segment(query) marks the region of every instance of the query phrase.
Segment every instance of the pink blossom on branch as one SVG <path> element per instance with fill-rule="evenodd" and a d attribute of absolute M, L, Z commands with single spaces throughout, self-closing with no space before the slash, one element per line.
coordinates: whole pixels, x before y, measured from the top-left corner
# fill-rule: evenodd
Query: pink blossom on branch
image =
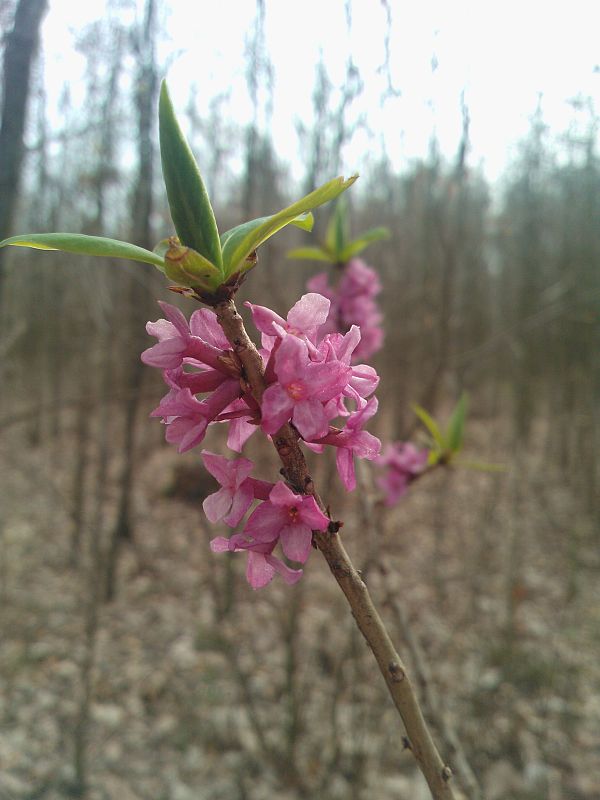
<path fill-rule="evenodd" d="M 274 434 L 282 425 L 291 420 L 303 438 L 309 440 L 319 438 L 327 433 L 330 419 L 323 405 L 341 393 L 347 384 L 351 371 L 338 361 L 333 363 L 315 362 L 310 359 L 308 348 L 305 342 L 292 335 L 286 335 L 279 347 L 275 356 L 275 371 L 278 381 L 266 389 L 262 399 L 262 427 L 267 434 Z"/>
<path fill-rule="evenodd" d="M 337 448 L 336 459 L 337 469 L 343 484 L 348 491 L 353 491 L 356 486 L 354 456 L 371 460 L 377 459 L 381 449 L 381 443 L 379 439 L 363 429 L 367 422 L 374 416 L 378 408 L 378 400 L 373 397 L 361 408 L 349 416 L 344 429 L 332 431 L 325 437 L 319 440 L 319 444 L 328 444 Z"/>
<path fill-rule="evenodd" d="M 326 321 L 329 313 L 330 301 L 319 293 L 308 293 L 301 297 L 288 313 L 286 321 L 272 310 L 246 301 L 245 305 L 251 309 L 254 324 L 261 333 L 269 338 L 285 336 L 287 333 L 304 338 L 314 344 L 317 337 L 317 332 Z M 271 344 L 263 339 L 263 346 Z"/>
<path fill-rule="evenodd" d="M 296 583 L 302 576 L 303 569 L 295 570 L 289 567 L 272 553 L 277 543 L 277 539 L 266 543 L 254 541 L 244 534 L 236 534 L 228 539 L 224 537 L 217 537 L 211 541 L 210 545 L 212 552 L 234 552 L 247 551 L 248 557 L 246 575 L 249 584 L 255 590 L 262 588 L 270 582 L 276 573 L 280 574 L 284 581 L 289 585 Z"/>
<path fill-rule="evenodd" d="M 379 350 L 383 344 L 384 332 L 381 325 L 382 314 L 374 298 L 381 292 L 381 284 L 376 272 L 359 258 L 353 258 L 345 265 L 338 286 L 334 287 L 329 285 L 327 274 L 323 272 L 316 275 L 307 282 L 307 288 L 314 292 L 319 292 L 328 298 L 331 303 L 329 318 L 320 333 L 346 332 L 352 325 L 357 325 L 361 331 L 361 339 L 354 353 L 354 359 L 367 358 Z"/>
<path fill-rule="evenodd" d="M 342 482 L 349 491 L 355 488 L 354 457 L 376 459 L 381 447 L 379 440 L 363 428 L 377 410 L 377 400 L 372 395 L 380 379 L 373 368 L 365 364 L 351 364 L 361 342 L 361 331 L 354 324 L 345 332 L 326 333 L 325 321 L 330 304 L 328 299 L 316 293 L 305 294 L 284 319 L 265 307 L 250 305 L 266 349 L 261 351 L 266 387 L 259 404 L 240 373 L 240 364 L 221 331 L 213 311 L 204 309 L 194 312 L 188 324 L 180 311 L 171 305 L 161 304 L 167 318 L 148 325 L 148 332 L 158 338 L 158 343 L 143 353 L 144 362 L 162 369 L 169 391 L 151 415 L 162 417 L 166 430 L 166 438 L 183 452 L 201 443 L 210 423 L 225 423 L 229 426 L 228 445 L 239 453 L 248 437 L 258 428 L 273 436 L 286 422 L 291 422 L 307 445 L 319 453 L 328 444 L 337 448 L 337 465 Z M 312 497 L 294 493 L 283 481 L 274 484 L 251 478 L 252 462 L 244 458 L 231 459 L 203 450 L 204 465 L 221 486 L 203 504 L 210 522 L 222 521 L 233 527 L 239 524 L 255 500 L 261 501 L 248 518 L 243 533 L 224 539 L 218 536 L 211 544 L 214 551 L 247 551 L 248 559 L 247 577 L 254 589 L 266 585 L 278 571 L 289 584 L 299 579 L 302 570 L 292 570 L 272 553 L 279 541 L 285 557 L 304 564 L 310 553 L 313 531 L 325 531 L 330 523 Z M 330 427 L 330 421 L 337 417 L 346 418 L 345 428 Z"/>
<path fill-rule="evenodd" d="M 418 450 L 412 443 L 406 442 L 389 443 L 384 452 L 377 460 L 377 464 L 386 469 L 385 474 L 378 479 L 378 484 L 385 494 L 385 503 L 389 506 L 394 505 L 406 492 L 410 483 L 425 469 L 429 454 L 429 450 Z"/>
<path fill-rule="evenodd" d="M 219 483 L 221 487 L 218 491 L 208 496 L 203 503 L 203 508 L 209 521 L 215 523 L 222 519 L 228 526 L 236 527 L 252 503 L 254 499 L 266 500 L 274 484 L 256 480 L 249 477 L 254 465 L 249 459 L 241 458 L 230 460 L 220 455 L 203 450 L 201 454 L 205 468 Z"/>
<path fill-rule="evenodd" d="M 280 539 L 284 554 L 290 559 L 303 563 L 307 560 L 310 550 L 313 530 L 326 531 L 330 521 L 318 507 L 314 498 L 310 496 L 296 494 L 280 480 L 270 492 L 268 501 L 261 503 L 250 516 L 244 528 L 244 534 L 251 535 L 256 541 L 268 542 Z"/>
<path fill-rule="evenodd" d="M 302 576 L 302 570 L 293 570 L 272 554 L 279 541 L 285 556 L 293 561 L 305 563 L 310 553 L 313 530 L 325 531 L 329 524 L 329 519 L 319 510 L 314 497 L 296 494 L 280 480 L 271 490 L 267 500 L 259 505 L 250 516 L 241 534 L 235 534 L 229 538 L 217 537 L 211 541 L 212 552 L 239 551 L 248 551 L 247 576 L 249 584 L 255 589 L 264 587 L 278 572 L 288 584 L 295 583 Z"/>
<path fill-rule="evenodd" d="M 234 400 L 239 396 L 240 390 L 239 381 L 232 379 L 228 379 L 221 384 L 206 400 L 200 401 L 194 396 L 189 388 L 180 390 L 172 389 L 161 401 L 158 407 L 152 412 L 150 416 L 161 417 L 167 427 L 166 434 L 167 442 L 177 444 L 180 453 L 190 450 L 203 440 L 209 423 L 213 421 Z"/>
<path fill-rule="evenodd" d="M 158 301 L 168 320 L 160 319 L 155 322 L 148 322 L 146 328 L 148 333 L 159 339 L 158 343 L 143 352 L 141 358 L 145 364 L 163 369 L 174 369 L 181 366 L 184 358 L 193 358 L 217 370 L 224 371 L 222 363 L 219 359 L 223 350 L 231 350 L 230 346 L 218 324 L 214 313 L 208 309 L 199 309 L 192 314 L 189 324 L 181 311 L 173 305 Z"/>

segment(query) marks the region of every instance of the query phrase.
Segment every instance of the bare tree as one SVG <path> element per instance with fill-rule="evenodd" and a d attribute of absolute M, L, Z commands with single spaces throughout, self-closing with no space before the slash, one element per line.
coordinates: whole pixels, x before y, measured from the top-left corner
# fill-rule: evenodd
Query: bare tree
<path fill-rule="evenodd" d="M 6 238 L 10 233 L 17 204 L 24 152 L 24 133 L 27 103 L 29 97 L 31 68 L 36 52 L 41 22 L 47 7 L 46 0 L 19 0 L 15 9 L 13 30 L 7 35 L 3 63 L 3 89 L 0 131 L 0 240 Z M 0 250 L 0 304 L 2 300 L 3 269 L 4 250 Z"/>
<path fill-rule="evenodd" d="M 138 136 L 138 167 L 132 198 L 132 222 L 131 240 L 141 246 L 152 248 L 151 218 L 153 209 L 153 181 L 155 148 L 153 139 L 155 110 L 158 81 L 154 44 L 156 21 L 156 0 L 147 0 L 143 23 L 139 31 L 134 34 L 133 41 L 137 61 L 139 65 L 135 90 Z M 145 293 L 136 279 L 138 272 L 130 274 L 124 325 L 128 335 L 127 349 L 128 355 L 126 369 L 127 399 L 124 416 L 123 460 L 119 484 L 120 490 L 116 523 L 111 534 L 107 558 L 104 596 L 107 601 L 114 597 L 117 561 L 121 542 L 133 538 L 132 492 L 134 479 L 136 422 L 143 376 L 143 366 L 139 357 L 141 340 L 144 329 L 144 304 L 140 302 L 140 293 Z"/>

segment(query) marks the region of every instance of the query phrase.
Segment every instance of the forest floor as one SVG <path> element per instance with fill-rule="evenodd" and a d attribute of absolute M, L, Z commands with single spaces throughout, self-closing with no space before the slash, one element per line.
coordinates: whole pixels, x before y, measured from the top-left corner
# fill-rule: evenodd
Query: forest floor
<path fill-rule="evenodd" d="M 52 448 L 24 448 L 25 427 L 17 424 L 5 433 L 0 451 L 0 800 L 57 799 L 83 795 L 96 800 L 231 800 L 371 798 L 426 800 L 428 792 L 403 741 L 403 732 L 372 659 L 321 556 L 313 552 L 301 582 L 291 589 L 277 580 L 256 594 L 244 582 L 244 556 L 210 553 L 208 539 L 225 531 L 207 528 L 200 507 L 203 479 L 197 455 L 176 459 L 167 448 L 147 444 L 135 488 L 135 544 L 124 545 L 119 563 L 116 597 L 109 603 L 93 606 L 95 535 L 103 553 L 114 520 L 117 492 L 114 464 L 99 513 L 94 510 L 94 475 L 87 475 L 87 524 L 79 566 L 73 566 L 71 503 L 73 433 L 66 432 Z M 359 569 L 370 563 L 366 579 L 410 669 L 415 670 L 414 651 L 397 625 L 392 603 L 399 601 L 431 672 L 431 685 L 440 698 L 433 730 L 467 797 L 477 798 L 477 790 L 465 784 L 446 742 L 451 727 L 487 800 L 598 800 L 600 796 L 600 563 L 597 533 L 579 513 L 569 485 L 542 471 L 543 456 L 533 453 L 504 475 L 457 470 L 425 477 L 395 509 L 378 512 L 373 531 L 360 526 L 360 492 L 344 500 L 328 466 L 315 477 L 345 521 L 342 535 Z M 175 463 L 197 470 L 199 490 L 185 488 Z M 489 460 L 509 458 L 508 446 Z M 485 434 L 474 425 L 472 435 L 484 442 Z M 385 563 L 387 578 L 376 566 Z"/>

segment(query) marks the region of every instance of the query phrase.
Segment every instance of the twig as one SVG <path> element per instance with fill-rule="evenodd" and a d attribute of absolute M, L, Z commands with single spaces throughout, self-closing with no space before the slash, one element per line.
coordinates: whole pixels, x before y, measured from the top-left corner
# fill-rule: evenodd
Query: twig
<path fill-rule="evenodd" d="M 347 599 L 356 622 L 373 653 L 394 703 L 405 725 L 411 750 L 435 800 L 455 800 L 456 796 L 450 784 L 452 772 L 439 755 L 424 718 L 408 674 L 372 601 L 366 586 L 347 554 L 338 534 L 336 525 L 332 524 L 327 532 L 313 532 L 314 542 L 325 558 L 331 571 Z M 228 299 L 215 303 L 217 318 L 227 338 L 241 362 L 245 378 L 256 400 L 260 403 L 265 387 L 263 361 L 248 335 L 232 299 Z M 283 471 L 290 484 L 305 494 L 312 495 L 324 512 L 326 507 L 316 491 L 298 440 L 298 433 L 287 423 L 272 438 L 283 465 Z"/>
<path fill-rule="evenodd" d="M 390 593 L 387 600 L 393 612 L 397 625 L 409 649 L 418 683 L 421 690 L 421 697 L 424 709 L 428 717 L 440 732 L 442 738 L 446 746 L 453 755 L 457 771 L 471 800 L 483 800 L 482 790 L 476 777 L 468 761 L 458 735 L 444 713 L 443 708 L 432 681 L 428 663 L 425 658 L 420 645 L 412 630 L 405 612 L 398 600 Z"/>
<path fill-rule="evenodd" d="M 457 773 L 470 800 L 483 800 L 483 794 L 477 778 L 468 760 L 457 733 L 444 713 L 442 704 L 433 684 L 430 669 L 419 642 L 412 629 L 405 611 L 389 585 L 388 578 L 389 572 L 384 563 L 377 556 L 371 543 L 368 562 L 371 569 L 375 567 L 384 578 L 385 594 L 384 605 L 391 607 L 397 626 L 411 654 L 412 663 L 420 690 L 424 711 L 440 733 L 445 746 L 453 756 L 457 769 Z M 374 491 L 371 475 L 364 468 L 364 464 L 360 463 L 357 472 L 360 487 L 359 504 L 361 519 L 370 541 L 381 524 L 379 519 L 377 528 L 370 521 L 375 518 L 373 510 L 377 507 L 373 497 Z"/>

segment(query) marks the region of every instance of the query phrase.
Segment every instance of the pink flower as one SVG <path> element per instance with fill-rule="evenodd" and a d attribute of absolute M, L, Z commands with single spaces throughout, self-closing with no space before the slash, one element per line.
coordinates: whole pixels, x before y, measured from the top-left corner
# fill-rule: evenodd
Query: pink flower
<path fill-rule="evenodd" d="M 280 540 L 284 554 L 292 560 L 304 563 L 310 554 L 313 530 L 325 531 L 329 524 L 329 520 L 318 507 L 313 496 L 296 495 L 280 480 L 270 492 L 268 501 L 264 502 L 257 507 L 249 518 L 244 529 L 244 534 L 252 536 L 255 541 L 265 543 Z"/>
<path fill-rule="evenodd" d="M 249 477 L 254 465 L 251 461 L 245 458 L 230 460 L 222 456 L 203 450 L 202 457 L 205 468 L 221 484 L 221 489 L 207 497 L 203 503 L 203 508 L 209 521 L 215 523 L 222 519 L 229 527 L 235 527 L 243 517 L 255 498 L 266 500 L 273 485 L 267 482 L 254 480 Z"/>
<path fill-rule="evenodd" d="M 297 337 L 288 335 L 282 341 L 275 356 L 275 371 L 278 381 L 267 388 L 262 399 L 262 427 L 266 433 L 273 434 L 284 424 L 291 419 L 303 438 L 309 440 L 319 438 L 327 434 L 329 418 L 323 405 L 340 393 L 348 383 L 349 371 L 342 363 L 326 364 L 311 361 L 306 343 Z"/>
<path fill-rule="evenodd" d="M 260 420 L 260 411 L 257 405 L 254 411 L 250 409 L 248 403 L 254 398 L 249 398 L 245 394 L 244 398 L 240 398 L 233 401 L 224 411 L 219 417 L 217 421 L 222 422 L 228 422 L 229 426 L 227 441 L 227 446 L 236 452 L 240 453 L 244 445 L 256 430 Z"/>
<path fill-rule="evenodd" d="M 239 380 L 227 379 L 207 399 L 199 402 L 188 388 L 180 390 L 172 389 L 161 401 L 158 407 L 152 412 L 150 416 L 162 417 L 167 427 L 166 434 L 166 440 L 170 443 L 178 444 L 178 451 L 182 453 L 198 445 L 204 438 L 208 424 L 214 420 L 231 402 L 239 396 L 240 391 Z"/>
<path fill-rule="evenodd" d="M 330 303 L 328 299 L 317 293 L 309 293 L 302 296 L 298 302 L 291 308 L 285 320 L 273 311 L 265 307 L 246 302 L 245 305 L 251 309 L 254 323 L 259 331 L 269 337 L 284 337 L 287 333 L 306 338 L 313 343 L 316 339 L 317 331 L 326 321 L 329 313 Z M 262 342 L 266 347 L 270 343 Z"/>
<path fill-rule="evenodd" d="M 247 579 L 252 588 L 256 590 L 264 587 L 271 581 L 277 571 L 288 585 L 293 585 L 302 577 L 303 571 L 291 569 L 271 553 L 276 545 L 276 540 L 266 543 L 253 541 L 243 534 L 236 534 L 228 539 L 223 537 L 217 537 L 211 541 L 210 545 L 213 552 L 233 552 L 246 551 L 248 555 L 246 574 Z"/>
<path fill-rule="evenodd" d="M 184 358 L 193 358 L 219 371 L 224 372 L 223 364 L 219 359 L 223 350 L 231 349 L 216 319 L 216 315 L 208 309 L 199 309 L 192 314 L 189 325 L 185 317 L 179 309 L 165 302 L 158 302 L 168 319 L 160 319 L 155 322 L 148 322 L 146 328 L 148 333 L 158 338 L 158 343 L 143 352 L 141 358 L 145 364 L 163 369 L 175 369 L 181 366 Z"/>
<path fill-rule="evenodd" d="M 227 379 L 227 375 L 212 369 L 206 369 L 196 372 L 185 372 L 182 365 L 174 369 L 167 369 L 163 371 L 163 377 L 168 386 L 175 389 L 180 389 L 189 388 L 192 394 L 205 393 L 212 391 L 220 386 Z"/>
<path fill-rule="evenodd" d="M 327 335 L 319 345 L 317 359 L 327 362 L 331 367 L 336 361 L 348 368 L 348 381 L 340 394 L 356 401 L 357 407 L 363 407 L 364 399 L 370 396 L 378 386 L 380 380 L 374 368 L 369 365 L 362 364 L 350 366 L 354 354 L 361 340 L 361 331 L 356 325 L 352 325 L 346 334 L 336 333 Z M 338 396 L 337 401 L 337 411 L 332 416 L 341 415 L 345 417 L 348 413 L 343 402 L 343 396 Z"/>
<path fill-rule="evenodd" d="M 354 353 L 353 359 L 367 358 L 381 348 L 384 336 L 383 328 L 381 327 L 382 315 L 374 298 L 381 290 L 381 285 L 376 272 L 359 258 L 351 259 L 345 266 L 338 287 L 329 286 L 327 273 L 319 273 L 306 283 L 310 291 L 319 292 L 329 299 L 331 304 L 328 320 L 320 330 L 321 335 L 328 333 L 344 333 L 353 325 L 358 325 L 362 334 Z"/>
<path fill-rule="evenodd" d="M 378 484 L 385 494 L 385 504 L 392 507 L 406 492 L 409 485 L 425 468 L 429 454 L 427 450 L 419 450 L 411 443 L 398 442 L 389 444 L 384 452 L 377 460 L 378 465 L 386 468 L 386 473 L 378 479 Z"/>
<path fill-rule="evenodd" d="M 345 301 L 352 297 L 359 296 L 362 298 L 369 297 L 374 297 L 381 292 L 382 287 L 377 274 L 374 269 L 370 267 L 360 258 L 353 258 L 345 265 L 343 277 L 340 282 L 340 294 Z"/>
<path fill-rule="evenodd" d="M 320 440 L 319 444 L 329 444 L 337 447 L 336 459 L 337 469 L 343 484 L 348 491 L 353 491 L 356 485 L 354 462 L 354 456 L 372 461 L 378 457 L 381 447 L 380 439 L 362 429 L 377 411 L 378 403 L 377 398 L 371 398 L 364 406 L 349 416 L 344 429 L 329 434 Z"/>

